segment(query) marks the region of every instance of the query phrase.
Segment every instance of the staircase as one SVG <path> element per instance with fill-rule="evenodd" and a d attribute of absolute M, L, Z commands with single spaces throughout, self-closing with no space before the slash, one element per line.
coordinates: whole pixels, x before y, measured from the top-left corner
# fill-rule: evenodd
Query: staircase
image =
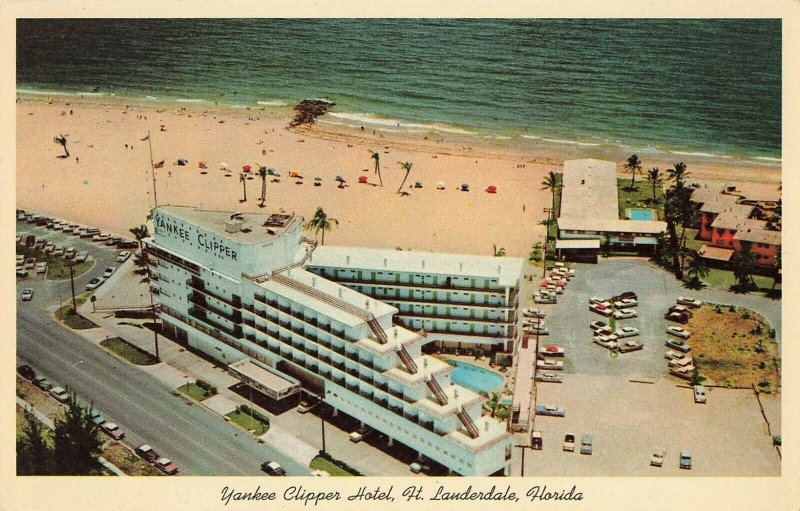
<path fill-rule="evenodd" d="M 418 373 L 418 368 L 416 364 L 408 353 L 406 349 L 401 346 L 397 353 L 399 357 L 405 366 L 409 373 L 414 374 Z"/>
<path fill-rule="evenodd" d="M 443 406 L 447 404 L 448 402 L 447 398 L 443 390 L 434 377 L 429 377 L 426 382 L 428 386 L 431 390 L 436 398 L 439 404 Z"/>
<path fill-rule="evenodd" d="M 459 419 L 466 428 L 468 433 L 471 438 L 477 438 L 479 435 L 479 431 L 477 427 L 468 414 L 462 409 L 456 413 Z"/>
<path fill-rule="evenodd" d="M 376 336 L 380 344 L 388 344 L 388 339 L 385 332 L 378 322 L 375 317 L 370 314 L 371 318 L 366 322 Z"/>

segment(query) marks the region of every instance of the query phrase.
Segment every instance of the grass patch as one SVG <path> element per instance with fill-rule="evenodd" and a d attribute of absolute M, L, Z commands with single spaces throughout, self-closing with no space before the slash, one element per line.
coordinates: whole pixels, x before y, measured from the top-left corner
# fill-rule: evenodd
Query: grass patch
<path fill-rule="evenodd" d="M 238 406 L 237 410 L 226 415 L 231 420 L 245 430 L 253 433 L 254 435 L 259 436 L 267 432 L 269 428 L 269 419 L 261 414 L 253 410 L 246 406 Z"/>
<path fill-rule="evenodd" d="M 154 356 L 118 337 L 102 340 L 100 345 L 112 351 L 123 358 L 136 365 L 152 365 L 158 363 Z"/>
<path fill-rule="evenodd" d="M 60 321 L 68 327 L 75 330 L 79 330 L 97 328 L 97 325 L 88 319 L 75 312 L 72 306 L 72 302 L 70 299 L 69 302 L 56 310 L 55 315 L 56 320 Z M 76 300 L 78 307 L 85 302 L 87 295 L 77 296 Z"/>
<path fill-rule="evenodd" d="M 757 313 L 739 307 L 732 311 L 727 307 L 720 307 L 718 313 L 715 305 L 706 304 L 695 310 L 686 328 L 692 333 L 691 343 L 695 352 L 694 363 L 708 383 L 736 387 L 747 387 L 754 385 L 762 392 L 767 393 L 776 392 L 780 385 L 780 355 L 777 342 L 770 338 L 770 328 L 767 322 Z"/>
<path fill-rule="evenodd" d="M 737 283 L 732 271 L 713 268 L 709 270 L 709 274 L 702 279 L 704 283 L 706 283 L 708 287 L 727 291 Z M 771 277 L 760 275 L 753 275 L 752 277 L 757 289 L 750 292 L 760 294 L 769 295 L 774 281 Z M 775 285 L 775 292 L 780 294 L 781 288 L 781 283 Z"/>
<path fill-rule="evenodd" d="M 194 400 L 199 402 L 205 399 L 214 395 L 214 394 L 193 383 L 189 383 L 185 385 L 181 385 L 178 389 L 183 394 L 188 396 Z"/>
<path fill-rule="evenodd" d="M 133 476 L 158 476 L 163 475 L 160 471 L 133 453 L 127 448 L 116 442 L 107 442 L 101 454 L 107 460 L 121 469 L 125 474 Z"/>
<path fill-rule="evenodd" d="M 652 185 L 646 181 L 639 181 L 634 184 L 634 190 L 629 189 L 630 183 L 630 179 L 617 179 L 617 185 L 619 216 L 620 219 L 626 219 L 624 211 L 628 208 L 651 208 L 657 211 L 657 220 L 663 220 L 664 216 L 664 207 L 665 197 L 663 189 L 656 187 L 656 203 L 653 202 L 653 194 Z"/>
<path fill-rule="evenodd" d="M 43 251 L 33 247 L 24 246 L 17 244 L 16 249 L 16 254 L 24 254 L 26 258 L 36 258 L 37 262 L 47 262 L 48 266 L 46 278 L 56 280 L 65 279 L 69 278 L 69 269 L 67 265 L 67 260 L 63 257 L 54 256 L 52 253 Z M 85 273 L 95 264 L 93 260 L 82 262 L 74 266 L 74 276 L 77 277 Z"/>
<path fill-rule="evenodd" d="M 350 472 L 336 465 L 327 459 L 317 455 L 311 462 L 309 466 L 312 470 L 322 470 L 332 475 L 330 476 L 355 476 L 356 474 Z"/>

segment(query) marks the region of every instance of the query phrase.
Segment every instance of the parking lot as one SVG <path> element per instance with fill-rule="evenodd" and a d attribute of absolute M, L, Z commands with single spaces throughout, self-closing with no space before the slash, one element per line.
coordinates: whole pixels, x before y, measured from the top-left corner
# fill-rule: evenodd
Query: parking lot
<path fill-rule="evenodd" d="M 616 259 L 593 265 L 576 265 L 578 276 L 571 281 L 565 294 L 559 297 L 559 304 L 542 306 L 546 313 L 550 334 L 543 342 L 563 346 L 566 351 L 563 383 L 537 383 L 536 405 L 554 405 L 566 409 L 565 418 L 535 416 L 533 429 L 543 432 L 544 449 L 526 457 L 525 474 L 621 476 L 686 475 L 737 475 L 741 476 L 780 475 L 780 460 L 773 447 L 753 392 L 749 390 L 709 389 L 707 405 L 695 404 L 688 383 L 668 374 L 664 342 L 667 338 L 664 314 L 680 295 L 690 294 L 707 301 L 709 292 L 687 292 L 668 274 L 639 259 Z M 609 319 L 588 310 L 588 300 L 592 297 L 608 298 L 625 291 L 633 291 L 638 294 L 637 318 L 616 321 L 618 326 L 633 326 L 639 329 L 644 348 L 630 353 L 614 354 L 592 342 L 591 321 Z M 594 436 L 594 448 L 591 456 L 561 451 L 564 434 L 575 434 L 578 443 L 584 433 Z M 666 446 L 667 454 L 663 468 L 650 467 L 649 462 L 653 448 Z M 692 471 L 678 469 L 678 453 L 685 449 L 690 450 L 694 459 Z M 775 309 L 767 312 L 780 318 L 780 302 L 773 302 Z M 730 303 L 739 298 L 730 294 L 723 297 Z M 520 443 L 529 443 L 528 439 L 520 438 Z"/>

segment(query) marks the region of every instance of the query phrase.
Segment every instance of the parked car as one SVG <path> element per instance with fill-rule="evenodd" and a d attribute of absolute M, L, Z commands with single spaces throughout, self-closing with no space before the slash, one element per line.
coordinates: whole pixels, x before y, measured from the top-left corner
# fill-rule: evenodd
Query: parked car
<path fill-rule="evenodd" d="M 677 359 L 673 359 L 668 362 L 668 367 L 673 367 L 680 368 L 690 366 L 693 362 L 693 358 L 689 356 L 685 356 Z"/>
<path fill-rule="evenodd" d="M 589 304 L 589 310 L 596 313 L 600 314 L 604 316 L 610 316 L 614 312 L 609 302 L 603 302 L 599 303 Z"/>
<path fill-rule="evenodd" d="M 603 303 L 609 306 L 610 306 L 613 300 L 611 299 L 602 298 L 596 297 L 591 297 L 589 300 L 589 305 Z"/>
<path fill-rule="evenodd" d="M 618 344 L 617 348 L 620 353 L 626 353 L 643 349 L 643 343 L 637 340 L 628 340 L 623 343 Z"/>
<path fill-rule="evenodd" d="M 33 289 L 29 288 L 24 288 L 21 295 L 21 300 L 24 301 L 31 301 L 33 296 Z"/>
<path fill-rule="evenodd" d="M 539 309 L 523 308 L 522 313 L 524 317 L 537 318 L 543 318 L 545 317 L 545 313 Z"/>
<path fill-rule="evenodd" d="M 53 252 L 55 248 L 55 244 L 52 242 L 47 242 L 45 246 L 45 252 Z"/>
<path fill-rule="evenodd" d="M 261 470 L 272 476 L 286 476 L 286 473 L 284 469 L 279 463 L 272 461 L 267 461 L 261 464 Z"/>
<path fill-rule="evenodd" d="M 551 370 L 563 370 L 564 361 L 560 360 L 551 359 L 543 359 L 537 360 L 536 365 L 536 369 Z"/>
<path fill-rule="evenodd" d="M 633 307 L 638 305 L 638 301 L 634 299 L 630 298 L 618 300 L 612 304 L 619 309 Z"/>
<path fill-rule="evenodd" d="M 699 308 L 703 302 L 692 297 L 679 297 L 676 302 L 679 304 L 690 306 L 695 308 Z"/>
<path fill-rule="evenodd" d="M 683 450 L 680 454 L 679 468 L 684 469 L 692 469 L 692 460 L 691 453 L 687 450 Z"/>
<path fill-rule="evenodd" d="M 706 404 L 706 388 L 701 385 L 695 385 L 693 388 L 694 402 L 700 404 Z"/>
<path fill-rule="evenodd" d="M 53 255 L 56 256 L 63 256 L 65 255 L 65 251 L 64 247 L 60 246 L 56 246 L 56 247 L 53 252 Z"/>
<path fill-rule="evenodd" d="M 591 455 L 593 448 L 593 440 L 591 436 L 587 434 L 584 434 L 581 441 L 580 453 L 583 454 Z"/>
<path fill-rule="evenodd" d="M 46 272 L 47 268 L 47 263 L 45 262 L 39 262 L 38 264 L 37 262 L 35 269 L 37 274 L 44 273 Z"/>
<path fill-rule="evenodd" d="M 92 422 L 99 426 L 103 425 L 102 424 L 107 422 L 105 418 L 101 415 L 100 415 L 96 412 L 92 412 L 96 414 L 91 417 Z"/>
<path fill-rule="evenodd" d="M 67 259 L 71 259 L 75 257 L 76 253 L 76 251 L 74 247 L 70 247 L 66 249 L 64 256 Z"/>
<path fill-rule="evenodd" d="M 69 400 L 69 393 L 63 388 L 58 386 L 52 388 L 49 392 L 54 398 L 60 402 L 64 403 Z"/>
<path fill-rule="evenodd" d="M 550 405 L 539 405 L 535 407 L 535 414 L 538 415 L 560 417 L 565 417 L 565 410 L 559 407 Z"/>
<path fill-rule="evenodd" d="M 151 463 L 155 462 L 162 457 L 150 446 L 146 444 L 144 444 L 135 448 L 135 453 L 147 461 Z"/>
<path fill-rule="evenodd" d="M 523 330 L 525 333 L 533 335 L 549 335 L 549 331 L 543 323 L 535 325 L 529 324 L 524 325 Z"/>
<path fill-rule="evenodd" d="M 74 261 L 78 263 L 86 261 L 88 257 L 88 251 L 80 251 L 76 256 Z"/>
<path fill-rule="evenodd" d="M 90 282 L 85 286 L 86 290 L 93 290 L 98 288 L 104 281 L 102 278 L 97 277 L 90 280 Z"/>
<path fill-rule="evenodd" d="M 665 358 L 669 360 L 681 358 L 685 355 L 684 354 L 680 352 L 671 350 L 667 350 L 665 354 Z"/>
<path fill-rule="evenodd" d="M 666 448 L 662 447 L 658 447 L 653 450 L 651 457 L 650 464 L 651 466 L 662 467 L 663 463 L 666 453 Z"/>
<path fill-rule="evenodd" d="M 687 339 L 691 336 L 691 332 L 688 331 L 682 327 L 674 326 L 670 326 L 665 330 L 668 334 L 685 339 Z"/>
<path fill-rule="evenodd" d="M 563 446 L 563 451 L 572 452 L 574 452 L 575 444 L 575 436 L 572 434 L 566 434 L 564 439 Z"/>
<path fill-rule="evenodd" d="M 605 348 L 614 351 L 617 347 L 617 342 L 614 340 L 609 340 L 609 336 L 598 336 L 593 339 L 593 342 Z"/>
<path fill-rule="evenodd" d="M 159 470 L 168 475 L 173 475 L 178 473 L 178 468 L 170 459 L 163 457 L 156 459 L 154 464 Z"/>
<path fill-rule="evenodd" d="M 622 338 L 635 336 L 639 335 L 639 330 L 634 327 L 626 326 L 616 330 L 615 334 L 618 338 Z"/>
<path fill-rule="evenodd" d="M 36 374 L 34 370 L 28 365 L 25 364 L 18 367 L 17 370 L 18 374 L 27 380 L 32 381 L 36 379 Z"/>
<path fill-rule="evenodd" d="M 615 319 L 625 319 L 637 317 L 637 312 L 633 309 L 622 309 L 618 310 L 613 313 Z"/>
<path fill-rule="evenodd" d="M 112 437 L 113 439 L 118 440 L 124 438 L 125 434 L 123 430 L 122 430 L 114 423 L 106 421 L 100 424 L 100 427 L 102 431 Z"/>
<path fill-rule="evenodd" d="M 27 276 L 28 274 L 27 270 L 23 267 L 21 267 L 16 269 L 16 276 L 22 278 Z"/>
<path fill-rule="evenodd" d="M 667 339 L 665 345 L 670 348 L 677 350 L 683 353 L 688 353 L 691 349 L 691 345 L 687 344 L 681 340 L 677 340 Z"/>
<path fill-rule="evenodd" d="M 117 258 L 117 262 L 120 263 L 125 262 L 130 256 L 130 252 L 128 251 L 123 251 L 118 254 Z"/>
<path fill-rule="evenodd" d="M 563 383 L 563 376 L 557 373 L 537 371 L 535 378 L 535 380 L 540 382 Z"/>
<path fill-rule="evenodd" d="M 36 258 L 26 258 L 24 264 L 25 269 L 34 269 L 35 267 L 36 262 Z"/>
<path fill-rule="evenodd" d="M 531 431 L 531 447 L 535 450 L 542 450 L 543 444 L 543 437 L 541 431 Z"/>
<path fill-rule="evenodd" d="M 35 385 L 41 389 L 45 391 L 46 391 L 50 390 L 53 386 L 45 377 L 40 375 L 40 376 L 35 377 L 34 382 Z"/>
<path fill-rule="evenodd" d="M 681 313 L 685 315 L 690 318 L 694 315 L 693 314 L 690 309 L 682 305 L 675 305 L 671 307 L 670 306 L 669 312 L 676 312 Z"/>
<path fill-rule="evenodd" d="M 666 320 L 683 324 L 687 324 L 689 320 L 689 316 L 681 312 L 668 312 L 664 317 Z"/>
<path fill-rule="evenodd" d="M 309 402 L 304 400 L 300 402 L 297 408 L 297 411 L 302 414 L 303 414 L 308 412 L 319 404 L 319 401 L 313 402 Z"/>
<path fill-rule="evenodd" d="M 629 299 L 638 300 L 638 297 L 636 293 L 631 291 L 627 291 L 612 297 L 611 300 L 613 301 L 617 301 L 625 299 Z"/>
<path fill-rule="evenodd" d="M 545 356 L 558 357 L 563 357 L 565 352 L 564 348 L 562 347 L 551 345 L 546 346 L 541 346 L 538 351 L 539 355 Z"/>
<path fill-rule="evenodd" d="M 103 278 L 106 279 L 110 278 L 116 270 L 116 267 L 107 267 L 104 272 L 103 274 Z"/>
<path fill-rule="evenodd" d="M 591 329 L 596 331 L 602 328 L 608 328 L 609 326 L 607 322 L 600 320 L 598 320 L 591 323 L 590 322 L 590 327 Z"/>

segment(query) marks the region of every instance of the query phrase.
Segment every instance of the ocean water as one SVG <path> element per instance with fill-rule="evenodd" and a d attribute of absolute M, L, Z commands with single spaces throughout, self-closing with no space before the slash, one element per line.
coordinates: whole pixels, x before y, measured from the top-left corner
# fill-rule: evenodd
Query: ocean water
<path fill-rule="evenodd" d="M 338 104 L 323 122 L 372 129 L 448 134 L 458 137 L 572 146 L 576 148 L 613 147 L 641 153 L 665 153 L 680 157 L 734 158 L 770 162 L 781 159 L 781 20 L 620 20 L 436 19 L 304 20 L 300 19 L 190 20 L 29 20 L 17 21 L 17 90 L 29 94 L 85 94 L 193 104 L 222 104 L 234 107 L 287 108 L 303 98 L 323 98 Z"/>

